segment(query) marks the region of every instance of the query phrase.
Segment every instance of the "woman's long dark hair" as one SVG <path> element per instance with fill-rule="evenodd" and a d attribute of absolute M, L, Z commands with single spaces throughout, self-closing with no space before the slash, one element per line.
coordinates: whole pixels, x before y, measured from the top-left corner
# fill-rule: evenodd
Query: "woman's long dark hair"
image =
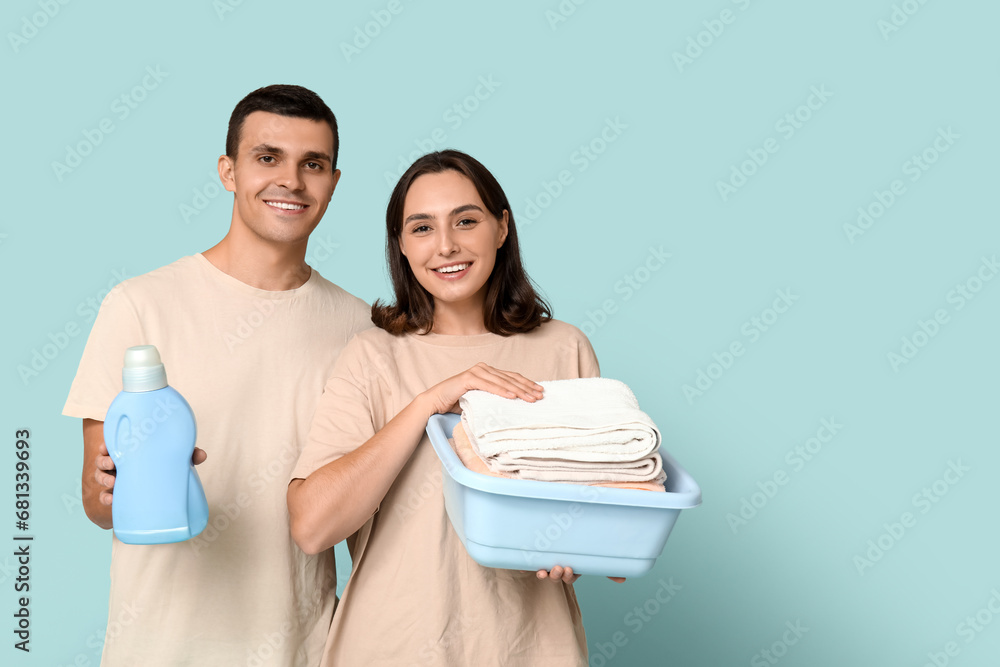
<path fill-rule="evenodd" d="M 531 331 L 551 318 L 551 310 L 547 302 L 538 295 L 523 267 L 513 215 L 507 198 L 494 176 L 479 162 L 467 154 L 449 149 L 425 155 L 412 164 L 402 176 L 391 194 L 386 210 L 386 257 L 395 296 L 395 303 L 391 305 L 376 301 L 372 306 L 372 321 L 379 327 L 394 335 L 414 332 L 427 333 L 433 328 L 434 298 L 419 284 L 401 251 L 399 241 L 402 230 L 405 198 L 414 180 L 419 176 L 451 170 L 468 177 L 474 185 L 489 213 L 499 220 L 507 210 L 508 230 L 505 242 L 497 251 L 495 266 L 487 282 L 487 292 L 484 304 L 484 323 L 488 331 L 503 336 Z"/>

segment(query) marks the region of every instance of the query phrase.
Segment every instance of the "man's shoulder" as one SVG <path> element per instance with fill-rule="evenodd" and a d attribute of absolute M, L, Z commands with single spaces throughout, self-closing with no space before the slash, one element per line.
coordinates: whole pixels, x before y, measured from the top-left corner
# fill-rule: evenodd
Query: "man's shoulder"
<path fill-rule="evenodd" d="M 314 279 L 316 282 L 315 288 L 327 298 L 335 301 L 342 307 L 347 307 L 370 312 L 370 306 L 363 300 L 357 297 L 338 285 L 325 278 L 314 269 L 315 274 Z"/>
<path fill-rule="evenodd" d="M 200 263 L 197 256 L 192 255 L 183 257 L 171 263 L 135 277 L 127 278 L 121 282 L 121 286 L 129 292 L 134 294 L 146 291 L 155 291 L 159 289 L 175 289 L 186 279 L 197 279 L 201 271 Z"/>

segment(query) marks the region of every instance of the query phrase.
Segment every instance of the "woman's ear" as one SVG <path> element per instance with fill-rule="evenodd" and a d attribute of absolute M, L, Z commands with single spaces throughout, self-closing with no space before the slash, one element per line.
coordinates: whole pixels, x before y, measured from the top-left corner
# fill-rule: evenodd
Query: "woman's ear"
<path fill-rule="evenodd" d="M 405 249 L 403 244 L 402 235 L 400 235 L 397 239 L 397 240 L 401 254 L 405 257 L 406 255 Z"/>
<path fill-rule="evenodd" d="M 499 236 L 497 248 L 502 247 L 508 235 L 509 217 L 508 210 L 504 209 L 500 220 L 499 221 Z"/>

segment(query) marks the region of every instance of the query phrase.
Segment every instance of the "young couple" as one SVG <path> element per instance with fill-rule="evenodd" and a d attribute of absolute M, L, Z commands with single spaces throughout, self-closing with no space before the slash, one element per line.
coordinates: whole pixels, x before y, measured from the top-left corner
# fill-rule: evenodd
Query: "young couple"
<path fill-rule="evenodd" d="M 304 262 L 308 238 L 324 214 L 339 179 L 337 120 L 318 96 L 299 86 L 270 86 L 250 93 L 234 110 L 218 174 L 235 199 L 230 231 L 215 247 L 128 281 L 109 294 L 94 325 L 63 414 L 84 418 L 84 506 L 91 521 L 110 529 L 115 470 L 103 442 L 102 421 L 119 384 L 124 348 L 147 343 L 158 346 L 172 386 L 188 399 L 198 419 L 197 463 L 213 516 L 204 534 L 187 542 L 149 547 L 112 543 L 110 620 L 101 665 L 586 665 L 586 642 L 569 566 L 531 573 L 485 568 L 470 559 L 450 525 L 442 501 L 440 465 L 423 432 L 430 415 L 456 410 L 459 397 L 472 388 L 533 402 L 543 396 L 537 381 L 598 376 L 598 364 L 590 343 L 577 328 L 553 319 L 522 267 L 511 206 L 494 176 L 474 158 L 453 150 L 422 156 L 403 174 L 388 202 L 386 249 L 394 301 L 369 307 L 326 280 Z M 338 606 L 332 547 L 343 538 L 348 540 L 354 569 Z"/>

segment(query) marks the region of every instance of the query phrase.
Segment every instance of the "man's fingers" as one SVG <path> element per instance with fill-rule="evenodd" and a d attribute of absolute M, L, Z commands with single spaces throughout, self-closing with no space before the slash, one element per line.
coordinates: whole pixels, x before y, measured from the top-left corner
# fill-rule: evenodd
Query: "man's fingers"
<path fill-rule="evenodd" d="M 115 470 L 115 466 L 113 461 L 110 456 L 106 455 L 100 455 L 95 458 L 95 467 L 99 470 Z"/>

